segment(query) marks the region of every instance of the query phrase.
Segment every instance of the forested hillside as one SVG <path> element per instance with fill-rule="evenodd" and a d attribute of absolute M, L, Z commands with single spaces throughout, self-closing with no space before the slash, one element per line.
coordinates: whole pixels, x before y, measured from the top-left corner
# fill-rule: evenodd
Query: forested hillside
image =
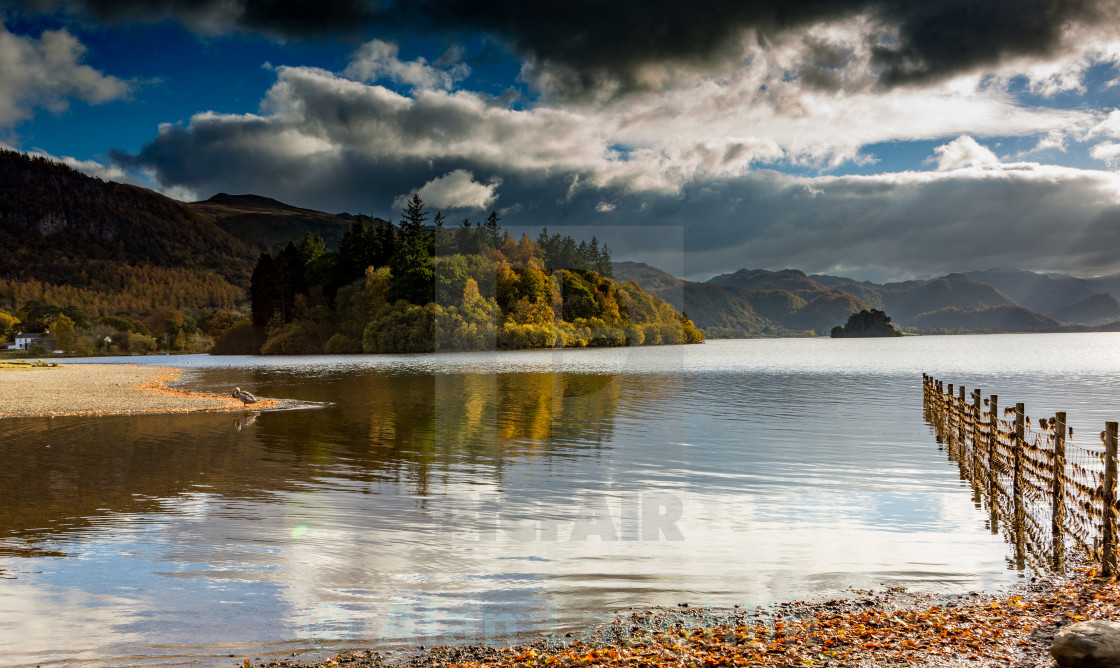
<path fill-rule="evenodd" d="M 0 328 L 0 339 L 15 330 L 43 331 L 64 315 L 84 333 L 79 349 L 90 352 L 105 345 L 106 336 L 115 350 L 128 350 L 130 338 L 135 350 L 148 350 L 158 346 L 182 349 L 206 349 L 211 332 L 222 332 L 221 323 L 233 322 L 233 312 L 248 305 L 246 292 L 253 255 L 248 246 L 216 225 L 210 217 L 191 210 L 184 204 L 142 188 L 91 178 L 56 162 L 11 151 L 0 151 L 0 309 L 19 321 Z"/>

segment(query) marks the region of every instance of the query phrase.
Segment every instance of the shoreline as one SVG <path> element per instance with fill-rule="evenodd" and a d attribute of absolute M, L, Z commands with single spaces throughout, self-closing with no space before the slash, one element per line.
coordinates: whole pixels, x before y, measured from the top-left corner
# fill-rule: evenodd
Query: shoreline
<path fill-rule="evenodd" d="M 61 364 L 55 367 L 0 368 L 0 418 L 126 415 L 204 412 L 233 412 L 267 410 L 277 407 L 278 401 L 263 398 L 250 407 L 230 395 L 191 391 L 168 387 L 183 372 L 183 368 L 126 364 Z"/>
<path fill-rule="evenodd" d="M 1033 577 L 997 594 L 964 593 L 945 595 L 915 593 L 902 588 L 851 591 L 852 597 L 818 602 L 799 601 L 731 610 L 653 608 L 618 615 L 615 620 L 577 633 L 559 633 L 512 645 L 458 644 L 385 651 L 359 648 L 344 649 L 322 659 L 323 651 L 309 650 L 281 660 L 238 659 L 238 665 L 254 668 L 421 668 L 428 667 L 451 668 L 621 668 L 625 666 L 820 666 L 874 668 L 890 665 L 930 668 L 1001 666 L 1015 668 L 1052 668 L 1056 665 L 1048 651 L 1058 630 L 1075 622 L 1096 619 L 1114 619 L 1120 611 L 1120 582 L 1099 578 L 1095 569 L 1081 567 L 1064 573 Z"/>

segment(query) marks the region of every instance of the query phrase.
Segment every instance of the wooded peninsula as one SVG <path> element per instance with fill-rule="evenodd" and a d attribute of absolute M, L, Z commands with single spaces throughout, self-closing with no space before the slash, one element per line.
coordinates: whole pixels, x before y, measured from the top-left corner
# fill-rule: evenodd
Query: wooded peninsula
<path fill-rule="evenodd" d="M 518 241 L 501 228 L 496 211 L 478 226 L 466 221 L 452 231 L 438 212 L 429 226 L 427 209 L 419 195 L 412 195 L 399 226 L 359 216 L 343 234 L 338 251 L 328 251 L 321 236 L 308 232 L 298 245 L 290 242 L 276 257 L 262 252 L 251 277 L 252 320 L 230 328 L 217 343 L 213 352 L 282 354 L 418 352 L 700 343 L 704 337 L 691 321 L 664 301 L 645 292 L 634 282 L 620 283 L 613 280 L 609 250 L 593 237 L 590 243 L 542 231 L 536 242 L 523 235 Z"/>

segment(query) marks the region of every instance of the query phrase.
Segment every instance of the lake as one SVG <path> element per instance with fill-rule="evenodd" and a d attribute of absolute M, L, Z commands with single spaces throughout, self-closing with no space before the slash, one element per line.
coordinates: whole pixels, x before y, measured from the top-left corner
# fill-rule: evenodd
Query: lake
<path fill-rule="evenodd" d="M 713 341 L 701 346 L 460 354 L 278 358 L 183 356 L 91 360 L 185 367 L 182 387 L 221 393 L 239 385 L 259 395 L 313 402 L 316 408 L 262 413 L 0 420 L 0 664 L 217 665 L 299 651 L 466 642 L 507 642 L 599 623 L 630 607 L 747 605 L 842 596 L 846 589 L 897 586 L 937 593 L 996 589 L 1021 577 L 1001 536 L 991 534 L 959 475 L 922 419 L 922 373 L 1000 396 L 1001 406 L 1024 401 L 1031 416 L 1066 410 L 1077 433 L 1093 435 L 1120 415 L 1120 334 L 940 336 L 852 340 L 800 339 Z"/>

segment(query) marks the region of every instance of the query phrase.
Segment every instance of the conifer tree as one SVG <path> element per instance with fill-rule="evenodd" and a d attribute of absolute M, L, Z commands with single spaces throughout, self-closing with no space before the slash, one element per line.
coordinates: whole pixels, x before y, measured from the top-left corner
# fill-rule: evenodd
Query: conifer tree
<path fill-rule="evenodd" d="M 414 193 L 403 211 L 400 236 L 390 264 L 393 279 L 389 296 L 391 301 L 402 299 L 417 305 L 425 305 L 434 299 L 434 264 L 432 258 L 433 237 L 424 225 L 428 215 L 424 203 L 418 194 Z"/>

